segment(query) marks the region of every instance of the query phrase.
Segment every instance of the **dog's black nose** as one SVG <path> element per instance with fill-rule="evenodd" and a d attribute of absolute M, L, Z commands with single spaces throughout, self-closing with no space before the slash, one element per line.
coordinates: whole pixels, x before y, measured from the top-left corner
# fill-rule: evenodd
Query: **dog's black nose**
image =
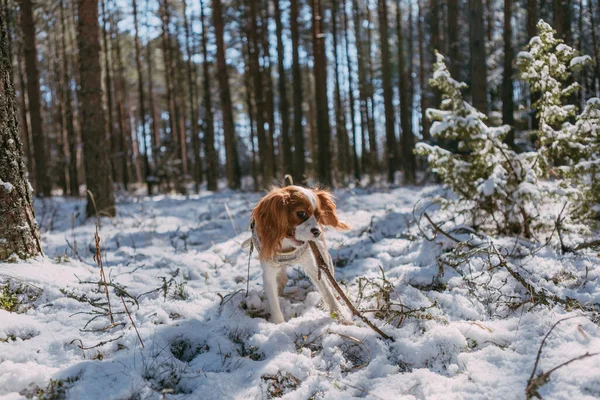
<path fill-rule="evenodd" d="M 314 236 L 316 238 L 320 236 L 321 232 L 322 231 L 318 228 L 313 228 L 312 227 L 311 232 Z"/>

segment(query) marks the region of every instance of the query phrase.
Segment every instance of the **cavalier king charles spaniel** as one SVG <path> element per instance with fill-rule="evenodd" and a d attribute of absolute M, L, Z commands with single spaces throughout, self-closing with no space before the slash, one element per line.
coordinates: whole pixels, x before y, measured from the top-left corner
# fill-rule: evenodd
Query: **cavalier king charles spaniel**
<path fill-rule="evenodd" d="M 323 228 L 327 226 L 340 230 L 350 229 L 349 225 L 339 220 L 333 196 L 329 191 L 320 189 L 309 189 L 298 186 L 289 186 L 280 188 L 274 187 L 261 200 L 252 211 L 253 242 L 258 251 L 263 271 L 263 285 L 270 309 L 271 323 L 284 323 L 278 296 L 282 294 L 287 282 L 286 266 L 296 264 L 302 267 L 320 293 L 332 316 L 343 317 L 344 313 L 326 277 L 319 278 L 318 265 L 307 241 L 314 241 L 319 244 L 319 240 L 323 240 Z M 331 258 L 324 245 L 319 245 L 324 257 L 331 263 Z"/>

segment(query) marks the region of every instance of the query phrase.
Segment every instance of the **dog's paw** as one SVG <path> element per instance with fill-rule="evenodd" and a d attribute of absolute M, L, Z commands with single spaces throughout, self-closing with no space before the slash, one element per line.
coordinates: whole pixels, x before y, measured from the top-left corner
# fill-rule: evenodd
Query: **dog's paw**
<path fill-rule="evenodd" d="M 285 322 L 284 318 L 282 314 L 278 315 L 274 315 L 270 317 L 269 321 L 272 323 L 276 324 L 280 324 Z"/>

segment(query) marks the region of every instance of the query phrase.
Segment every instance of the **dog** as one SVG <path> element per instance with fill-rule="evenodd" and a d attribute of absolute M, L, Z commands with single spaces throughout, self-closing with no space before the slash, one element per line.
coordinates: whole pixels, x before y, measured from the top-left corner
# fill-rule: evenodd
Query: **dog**
<path fill-rule="evenodd" d="M 283 292 L 288 280 L 285 267 L 295 263 L 302 267 L 320 293 L 332 316 L 343 319 L 344 313 L 326 277 L 319 278 L 318 265 L 307 241 L 323 242 L 320 247 L 324 250 L 323 227 L 329 227 L 339 230 L 348 230 L 351 226 L 339 220 L 333 195 L 329 191 L 321 189 L 310 189 L 292 185 L 279 188 L 274 186 L 260 201 L 252 211 L 252 242 L 258 251 L 263 273 L 263 284 L 270 310 L 270 321 L 277 324 L 285 322 L 280 308 L 279 297 Z M 322 251 L 329 265 L 333 265 L 327 251 Z"/>

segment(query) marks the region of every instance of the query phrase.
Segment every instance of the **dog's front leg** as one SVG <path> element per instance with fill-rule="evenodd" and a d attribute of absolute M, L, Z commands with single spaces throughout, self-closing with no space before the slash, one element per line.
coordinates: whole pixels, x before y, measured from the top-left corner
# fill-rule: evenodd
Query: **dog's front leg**
<path fill-rule="evenodd" d="M 280 272 L 280 268 L 278 264 L 266 261 L 267 262 L 260 262 L 263 269 L 263 283 L 265 294 L 269 303 L 270 313 L 270 321 L 277 324 L 284 322 L 284 318 L 280 308 L 278 293 L 278 276 Z"/>
<path fill-rule="evenodd" d="M 342 320 L 342 321 L 346 320 L 346 316 L 340 304 L 334 294 L 331 286 L 325 273 L 321 273 L 321 279 L 319 279 L 318 266 L 316 261 L 312 253 L 307 253 L 300 262 L 304 270 L 320 293 L 325 304 L 328 308 L 331 316 Z"/>

